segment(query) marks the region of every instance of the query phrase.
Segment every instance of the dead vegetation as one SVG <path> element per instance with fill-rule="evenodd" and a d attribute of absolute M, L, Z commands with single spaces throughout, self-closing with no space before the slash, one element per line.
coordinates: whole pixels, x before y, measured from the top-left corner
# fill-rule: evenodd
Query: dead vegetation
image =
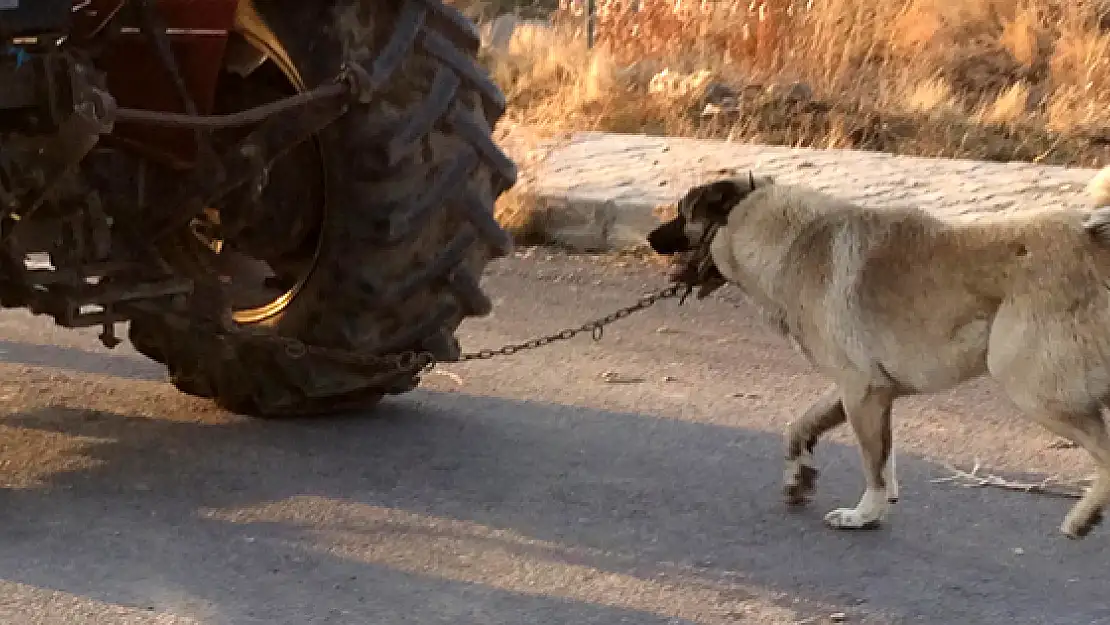
<path fill-rule="evenodd" d="M 761 1 L 597 0 L 596 47 L 586 49 L 582 0 L 572 0 L 549 12 L 553 29 L 530 24 L 518 30 L 506 49 L 487 50 L 486 61 L 510 102 L 509 120 L 553 131 L 594 130 L 723 138 L 782 145 L 873 150 L 905 154 L 1090 166 L 1110 164 L 1110 0 L 765 0 Z M 469 9 L 477 16 L 485 5 L 473 4 Z"/>

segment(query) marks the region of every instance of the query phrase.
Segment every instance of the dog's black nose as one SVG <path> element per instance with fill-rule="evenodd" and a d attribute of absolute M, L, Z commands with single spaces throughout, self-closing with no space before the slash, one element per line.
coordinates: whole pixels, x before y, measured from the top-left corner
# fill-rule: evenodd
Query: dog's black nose
<path fill-rule="evenodd" d="M 672 255 L 690 250 L 692 246 L 685 232 L 685 220 L 680 216 L 657 227 L 648 234 L 647 240 L 653 251 L 661 255 Z"/>

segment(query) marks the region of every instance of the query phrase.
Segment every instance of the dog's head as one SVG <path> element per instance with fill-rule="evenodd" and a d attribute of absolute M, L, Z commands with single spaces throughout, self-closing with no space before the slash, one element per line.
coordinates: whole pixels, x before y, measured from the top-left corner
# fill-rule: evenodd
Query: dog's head
<path fill-rule="evenodd" d="M 647 240 L 652 249 L 659 255 L 674 255 L 692 250 L 699 242 L 707 229 L 712 225 L 721 225 L 726 222 L 732 210 L 756 189 L 775 183 L 773 178 L 765 176 L 757 177 L 749 173 L 747 176 L 725 179 L 694 187 L 678 201 L 676 217 L 660 225 L 649 233 Z"/>

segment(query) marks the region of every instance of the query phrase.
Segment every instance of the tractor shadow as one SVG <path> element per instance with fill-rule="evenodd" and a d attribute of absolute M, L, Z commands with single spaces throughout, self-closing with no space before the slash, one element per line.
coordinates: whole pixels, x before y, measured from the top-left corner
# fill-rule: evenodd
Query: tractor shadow
<path fill-rule="evenodd" d="M 1083 541 L 1067 542 L 1055 530 L 1070 501 L 928 483 L 941 469 L 908 454 L 898 458 L 903 498 L 887 526 L 874 532 L 838 533 L 822 528 L 821 517 L 829 508 L 855 502 L 860 482 L 856 449 L 828 443 L 818 451 L 822 472 L 815 501 L 800 511 L 787 511 L 779 499 L 781 442 L 775 434 L 553 404 L 419 391 L 384 403 L 374 415 L 271 422 L 239 419 L 217 424 L 47 406 L 9 415 L 0 423 L 12 432 L 71 437 L 70 462 L 30 488 L 3 490 L 0 579 L 126 604 L 189 614 L 205 622 L 482 623 L 720 623 L 745 621 L 742 612 L 717 611 L 709 603 L 789 607 L 804 616 L 846 610 L 853 622 L 1014 623 L 1090 623 L 1110 620 L 1104 570 L 1110 551 L 1105 527 Z M 0 467 L 16 452 L 0 448 Z"/>
<path fill-rule="evenodd" d="M 134 352 L 127 343 L 120 345 L 114 352 L 100 351 L 90 351 L 83 348 L 0 340 L 0 363 L 41 367 L 48 367 L 80 373 L 134 380 L 159 381 L 167 379 L 164 367 Z"/>

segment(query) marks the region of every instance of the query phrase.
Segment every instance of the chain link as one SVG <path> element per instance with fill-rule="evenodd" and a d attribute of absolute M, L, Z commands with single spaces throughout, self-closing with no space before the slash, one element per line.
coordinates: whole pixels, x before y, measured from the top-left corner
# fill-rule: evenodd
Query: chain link
<path fill-rule="evenodd" d="M 568 340 L 584 332 L 590 332 L 592 339 L 596 341 L 601 339 L 604 333 L 604 327 L 652 306 L 659 301 L 679 297 L 687 288 L 683 285 L 673 285 L 639 299 L 636 303 L 618 310 L 608 315 L 583 324 L 575 328 L 568 328 L 556 333 L 542 336 L 518 343 L 511 343 L 497 349 L 486 349 L 462 354 L 459 361 L 482 360 L 511 355 L 521 351 L 532 350 L 559 341 Z"/>
<path fill-rule="evenodd" d="M 374 375 L 417 374 L 429 371 L 437 365 L 437 358 L 429 351 L 410 351 L 381 356 L 367 355 L 345 350 L 305 344 L 299 340 L 265 334 L 260 332 L 243 331 L 237 333 L 241 339 L 250 340 L 260 343 L 280 343 L 280 347 L 288 357 L 295 359 L 303 358 L 311 354 L 347 365 L 374 370 Z M 602 339 L 606 326 L 652 306 L 662 300 L 676 298 L 689 290 L 686 285 L 676 284 L 642 297 L 635 303 L 602 317 L 573 328 L 564 329 L 556 333 L 542 336 L 518 343 L 512 343 L 496 349 L 485 349 L 461 354 L 457 361 L 486 360 L 500 356 L 507 356 L 545 346 L 558 341 L 568 340 L 588 331 L 594 341 Z"/>

